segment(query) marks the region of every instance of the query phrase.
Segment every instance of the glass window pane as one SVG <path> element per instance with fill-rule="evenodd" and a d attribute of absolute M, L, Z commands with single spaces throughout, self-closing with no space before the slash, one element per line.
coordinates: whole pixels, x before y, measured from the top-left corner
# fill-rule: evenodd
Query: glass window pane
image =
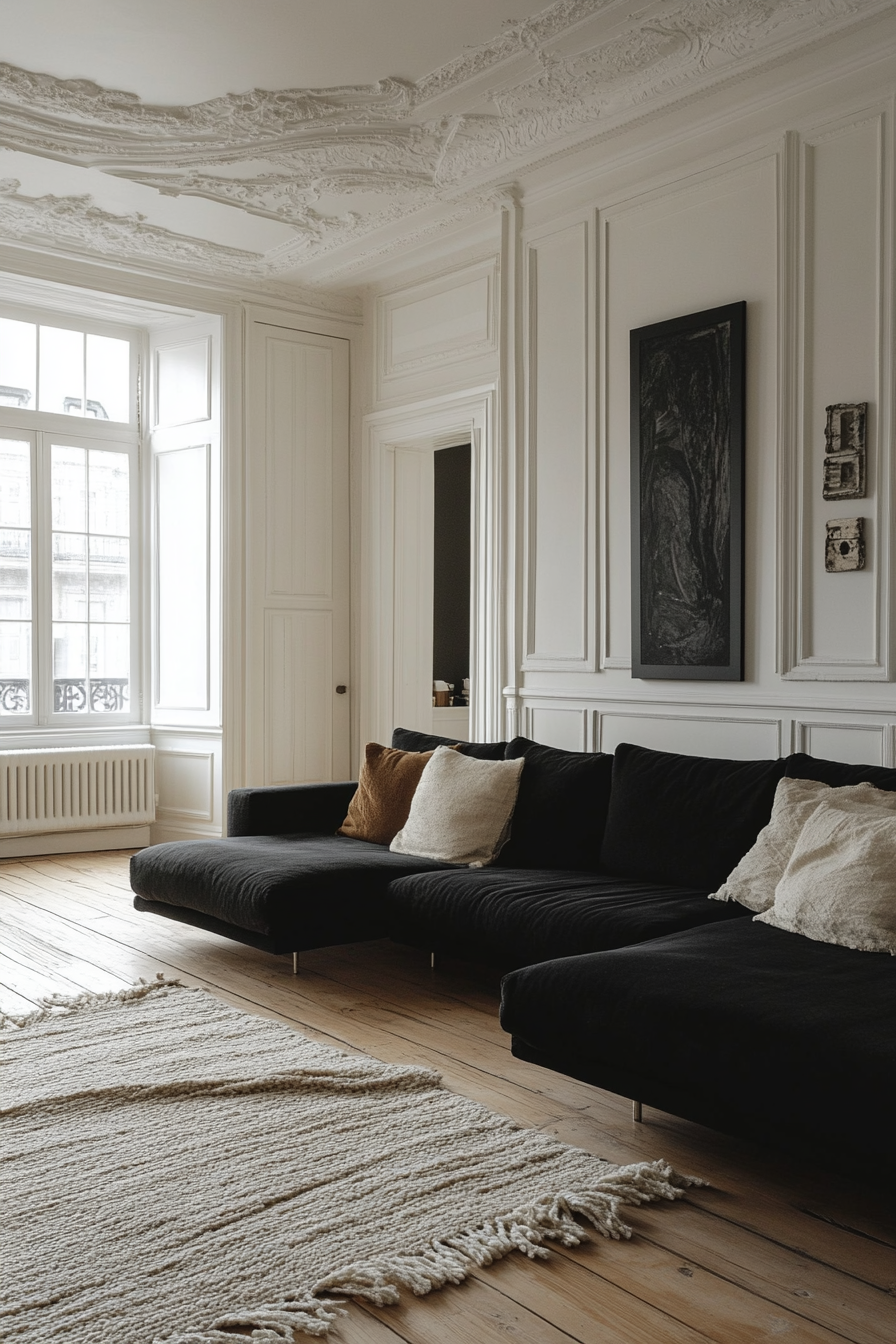
<path fill-rule="evenodd" d="M 87 670 L 87 623 L 53 623 L 53 657 L 54 677 L 85 677 Z"/>
<path fill-rule="evenodd" d="M 60 621 L 80 621 L 87 619 L 87 539 L 83 534 L 54 533 L 52 571 L 53 619 Z"/>
<path fill-rule="evenodd" d="M 86 713 L 88 706 L 86 674 L 87 670 L 87 624 L 53 623 L 53 635 L 54 711 L 64 713 Z"/>
<path fill-rule="evenodd" d="M 39 411 L 83 416 L 84 378 L 84 333 L 66 329 L 41 326 L 39 344 Z"/>
<path fill-rule="evenodd" d="M 128 625 L 92 623 L 90 627 L 90 679 L 105 678 L 127 678 L 129 673 L 130 635 Z"/>
<path fill-rule="evenodd" d="M 0 618 L 15 620 L 29 620 L 31 615 L 31 531 L 0 528 Z"/>
<path fill-rule="evenodd" d="M 130 343 L 125 340 L 88 334 L 86 338 L 86 395 L 87 399 L 86 416 L 94 418 L 128 422 L 130 418 Z"/>
<path fill-rule="evenodd" d="M 35 324 L 9 319 L 0 319 L 0 405 L 35 409 L 37 329 Z"/>
<path fill-rule="evenodd" d="M 52 524 L 55 529 L 74 531 L 86 531 L 87 517 L 87 483 L 86 478 L 87 452 L 83 449 L 54 444 L 52 448 L 51 484 L 52 504 Z"/>
<path fill-rule="evenodd" d="M 25 622 L 0 621 L 0 715 L 27 714 L 31 712 L 31 625 Z"/>
<path fill-rule="evenodd" d="M 125 536 L 129 535 L 129 459 L 125 453 L 90 449 L 89 454 L 89 529 L 91 533 L 98 534 Z"/>
<path fill-rule="evenodd" d="M 0 438 L 0 526 L 31 528 L 30 464 L 30 443 Z"/>
<path fill-rule="evenodd" d="M 91 709 L 95 712 L 121 712 L 129 706 L 129 629 L 128 625 L 90 624 L 90 695 Z"/>
<path fill-rule="evenodd" d="M 129 622 L 129 544 L 126 538 L 101 537 L 90 537 L 89 574 L 89 617 L 91 621 Z"/>

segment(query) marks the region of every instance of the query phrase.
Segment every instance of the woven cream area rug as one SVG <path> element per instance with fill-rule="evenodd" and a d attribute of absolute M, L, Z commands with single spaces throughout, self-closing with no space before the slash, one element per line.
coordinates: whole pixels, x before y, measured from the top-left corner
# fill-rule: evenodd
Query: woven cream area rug
<path fill-rule="evenodd" d="M 388 1065 L 314 1044 L 285 1026 L 237 1011 L 205 992 L 162 981 L 103 996 L 85 995 L 4 1025 L 0 1032 L 3 1148 L 1 1339 L 19 1344 L 276 1344 L 328 1333 L 346 1296 L 387 1305 L 405 1288 L 419 1295 L 453 1282 L 515 1249 L 542 1256 L 545 1241 L 574 1246 L 587 1237 L 578 1215 L 612 1238 L 629 1236 L 619 1206 L 676 1197 L 692 1182 L 659 1162 L 619 1168 L 523 1127 L 441 1087 L 439 1076 L 426 1068 Z"/>

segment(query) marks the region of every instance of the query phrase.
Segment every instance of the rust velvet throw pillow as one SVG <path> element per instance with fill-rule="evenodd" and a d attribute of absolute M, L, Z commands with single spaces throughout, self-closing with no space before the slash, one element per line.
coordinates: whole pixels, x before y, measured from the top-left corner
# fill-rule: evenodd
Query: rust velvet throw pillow
<path fill-rule="evenodd" d="M 417 784 L 433 752 L 404 751 L 371 742 L 365 746 L 365 758 L 360 771 L 358 787 L 350 803 L 348 813 L 337 834 L 384 845 L 388 845 L 406 823 Z"/>

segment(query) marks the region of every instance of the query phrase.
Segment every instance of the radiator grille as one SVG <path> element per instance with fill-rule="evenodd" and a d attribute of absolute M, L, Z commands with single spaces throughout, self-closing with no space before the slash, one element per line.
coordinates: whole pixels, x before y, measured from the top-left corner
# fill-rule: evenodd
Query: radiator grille
<path fill-rule="evenodd" d="M 147 824 L 155 818 L 153 757 L 155 748 L 146 745 L 77 749 L 48 749 L 0 752 L 0 837 Z"/>

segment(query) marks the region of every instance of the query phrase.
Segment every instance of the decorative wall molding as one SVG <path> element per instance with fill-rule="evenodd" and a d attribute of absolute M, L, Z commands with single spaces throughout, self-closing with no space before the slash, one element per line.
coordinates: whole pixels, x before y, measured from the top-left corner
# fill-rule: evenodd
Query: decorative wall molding
<path fill-rule="evenodd" d="M 593 225 L 590 212 L 576 212 L 525 238 L 524 299 L 524 355 L 528 385 L 525 439 L 526 481 L 525 532 L 524 670 L 594 671 L 596 664 L 596 613 L 597 481 L 595 450 Z M 568 508 L 558 509 L 557 492 L 567 486 Z M 563 611 L 563 640 L 559 639 L 555 614 Z M 561 555 L 556 575 L 547 566 Z M 570 588 L 580 592 L 570 600 Z"/>
<path fill-rule="evenodd" d="M 730 753 L 733 758 L 773 758 L 787 753 L 783 721 L 777 717 L 758 717 L 747 714 L 729 715 L 663 712 L 655 707 L 650 711 L 600 710 L 596 750 L 611 752 L 616 744 L 611 741 L 612 732 L 606 728 L 614 719 L 637 723 L 639 731 L 628 736 L 637 737 L 640 745 L 655 746 L 659 749 L 696 754 L 716 754 L 695 740 L 699 730 L 703 730 L 704 739 L 716 736 L 719 756 Z M 739 749 L 737 729 L 746 729 L 750 740 L 744 757 Z M 760 751 L 752 742 L 762 736 L 765 744 Z M 669 741 L 669 725 L 674 725 L 671 731 L 674 741 Z M 666 736 L 662 734 L 663 725 L 667 730 Z"/>
<path fill-rule="evenodd" d="M 323 89 L 249 90 L 186 106 L 154 106 L 132 93 L 104 88 L 86 79 L 64 79 L 0 64 L 0 146 L 39 158 L 95 169 L 172 197 L 197 197 L 290 227 L 292 238 L 261 255 L 159 228 L 138 216 L 109 216 L 83 196 L 43 196 L 0 215 L 0 236 L 43 242 L 41 215 L 53 217 L 69 244 L 105 255 L 124 243 L 126 254 L 192 266 L 204 274 L 274 276 L 296 268 L 305 260 L 371 238 L 435 205 L 447 211 L 481 209 L 486 202 L 475 194 L 524 162 L 604 135 L 624 124 L 765 65 L 888 11 L 890 0 L 653 0 L 625 15 L 609 0 L 560 0 L 415 82 L 386 77 L 374 84 Z"/>
<path fill-rule="evenodd" d="M 798 719 L 794 723 L 794 750 L 824 756 L 831 752 L 831 744 L 841 738 L 843 743 L 842 754 L 833 758 L 892 767 L 896 762 L 893 757 L 894 743 L 894 727 L 884 723 Z M 876 749 L 876 759 L 870 759 L 875 753 L 874 748 L 868 750 L 872 743 Z M 866 739 L 860 748 L 858 740 L 862 738 Z"/>
<path fill-rule="evenodd" d="M 496 258 L 490 257 L 482 261 L 376 297 L 377 374 L 381 387 L 408 375 L 498 353 L 498 268 Z M 402 323 L 407 329 L 406 339 L 416 334 L 412 350 L 402 350 L 400 343 Z M 452 298 L 456 298 L 455 322 L 448 308 Z M 431 328 L 429 342 L 425 336 Z"/>
<path fill-rule="evenodd" d="M 782 154 L 781 143 L 761 140 L 746 150 L 729 151 L 678 176 L 662 178 L 659 185 L 646 184 L 643 190 L 615 201 L 594 212 L 597 241 L 597 417 L 599 524 L 598 570 L 600 670 L 629 672 L 632 666 L 629 615 L 631 609 L 629 509 L 630 471 L 630 395 L 628 383 L 628 337 L 632 326 L 646 324 L 647 314 L 620 324 L 617 308 L 627 289 L 618 272 L 621 230 L 638 227 L 640 220 L 664 218 L 673 229 L 676 218 L 689 207 L 707 212 L 713 205 L 739 189 L 742 174 L 758 171 L 767 163 L 770 173 Z M 689 311 L 685 297 L 670 309 L 667 293 L 657 294 L 656 308 L 651 295 L 650 321 Z M 717 297 L 692 303 L 691 311 L 720 303 L 730 292 L 727 259 L 724 274 L 719 273 Z M 622 349 L 625 353 L 625 384 L 621 384 L 618 364 L 613 377 L 613 361 Z M 779 248 L 779 284 L 783 265 Z M 620 570 L 626 574 L 625 583 L 618 582 Z M 755 431 L 748 416 L 748 436 Z"/>
<path fill-rule="evenodd" d="M 535 741 L 555 746 L 561 749 L 581 752 L 599 750 L 595 736 L 596 717 L 586 709 L 525 704 L 523 716 L 523 736 Z"/>
<path fill-rule="evenodd" d="M 892 376 L 892 358 L 896 332 L 896 308 L 893 297 L 893 165 L 894 107 L 892 99 L 887 106 L 861 110 L 786 139 L 781 160 L 779 222 L 779 392 L 778 549 L 780 570 L 778 626 L 778 669 L 789 681 L 890 681 L 893 497 L 892 435 L 896 408 Z M 871 390 L 862 393 L 871 403 L 872 434 L 869 449 L 871 476 L 867 500 L 856 501 L 854 512 L 870 519 L 871 540 L 867 580 L 872 588 L 864 653 L 816 652 L 813 624 L 814 587 L 826 594 L 840 577 L 823 574 L 818 512 L 822 442 L 818 429 L 819 406 L 840 399 L 833 395 L 830 369 L 825 380 L 818 372 L 812 338 L 813 315 L 819 309 L 819 275 L 813 267 L 817 246 L 813 195 L 816 151 L 862 128 L 868 130 L 875 140 L 875 180 L 866 185 L 875 198 L 871 214 L 877 244 L 868 257 L 875 267 L 875 310 L 864 326 L 870 329 L 874 365 L 861 371 Z M 828 517 L 840 515 L 830 502 L 821 511 Z M 824 314 L 832 318 L 830 299 Z M 855 370 L 846 375 L 853 386 Z"/>
<path fill-rule="evenodd" d="M 834 705 L 809 708 L 791 698 L 752 696 L 747 700 L 708 705 L 682 699 L 652 700 L 642 695 L 625 695 L 606 687 L 594 692 L 570 689 L 558 684 L 542 687 L 504 688 L 505 699 L 524 735 L 572 750 L 610 751 L 618 740 L 631 740 L 657 749 L 735 757 L 757 757 L 801 751 L 830 759 L 896 766 L 896 710 L 882 702 L 876 708 L 868 704 L 854 712 Z M 582 724 L 579 744 L 560 730 L 566 740 L 554 742 L 538 733 L 564 722 Z M 632 725 L 622 736 L 618 724 Z"/>
<path fill-rule="evenodd" d="M 214 821 L 215 779 L 215 751 L 202 752 L 166 747 L 156 747 L 156 763 L 159 798 L 157 817 L 162 821 L 178 820 L 189 823 L 202 822 L 210 824 Z"/>

